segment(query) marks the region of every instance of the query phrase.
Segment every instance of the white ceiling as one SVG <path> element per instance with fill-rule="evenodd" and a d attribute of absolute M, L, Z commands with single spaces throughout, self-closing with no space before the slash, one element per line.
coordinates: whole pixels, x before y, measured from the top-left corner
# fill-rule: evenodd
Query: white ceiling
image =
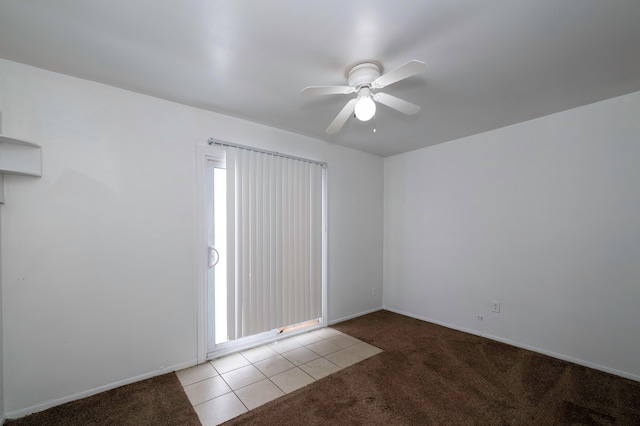
<path fill-rule="evenodd" d="M 1 0 L 0 5 L 0 57 L 6 59 L 246 119 L 384 156 L 391 155 L 463 137 L 640 90 L 640 0 L 380 0 L 358 1 L 332 0 L 315 1 L 291 0 Z M 388 71 L 413 58 L 427 63 L 428 72 L 387 87 L 384 91 L 422 106 L 420 113 L 409 117 L 380 105 L 375 121 L 363 123 L 351 118 L 338 135 L 325 134 L 326 127 L 352 95 L 301 97 L 298 92 L 307 85 L 346 85 L 345 71 L 356 62 L 373 59 Z"/>

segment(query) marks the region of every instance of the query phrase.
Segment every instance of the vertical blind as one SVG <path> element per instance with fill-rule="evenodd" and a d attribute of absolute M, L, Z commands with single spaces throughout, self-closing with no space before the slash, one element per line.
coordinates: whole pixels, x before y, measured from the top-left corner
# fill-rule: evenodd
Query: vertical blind
<path fill-rule="evenodd" d="M 229 241 L 228 274 L 228 319 L 230 339 L 236 339 L 319 318 L 322 314 L 322 180 L 323 169 L 321 165 L 246 149 L 227 147 L 227 217 Z"/>

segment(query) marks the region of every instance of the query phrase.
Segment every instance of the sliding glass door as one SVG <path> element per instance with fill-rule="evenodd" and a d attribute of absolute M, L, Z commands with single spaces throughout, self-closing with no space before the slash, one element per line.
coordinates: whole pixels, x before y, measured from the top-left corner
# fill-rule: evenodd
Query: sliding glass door
<path fill-rule="evenodd" d="M 293 325 L 322 323 L 324 307 L 326 205 L 324 184 L 326 169 L 320 164 L 242 148 L 226 148 L 225 161 L 208 161 L 206 175 L 208 191 L 206 206 L 208 251 L 207 302 L 208 357 L 263 340 L 271 340 Z"/>
<path fill-rule="evenodd" d="M 227 329 L 227 261 L 227 230 L 226 217 L 227 213 L 226 202 L 226 170 L 224 160 L 208 159 L 206 169 L 206 212 L 207 224 L 206 228 L 207 238 L 207 278 L 206 283 L 207 289 L 206 293 L 208 343 L 207 347 L 209 352 L 213 351 L 216 346 L 229 340 Z"/>

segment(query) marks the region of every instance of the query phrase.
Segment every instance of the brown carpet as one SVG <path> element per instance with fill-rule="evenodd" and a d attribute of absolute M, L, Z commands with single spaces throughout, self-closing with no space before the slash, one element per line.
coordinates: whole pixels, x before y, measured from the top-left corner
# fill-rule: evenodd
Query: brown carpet
<path fill-rule="evenodd" d="M 15 420 L 8 420 L 4 425 L 17 426 L 50 426 L 103 425 L 173 425 L 177 426 L 200 425 L 198 418 L 181 385 L 175 373 L 171 373 L 127 385 L 79 400 L 71 402 Z"/>
<path fill-rule="evenodd" d="M 338 324 L 334 328 L 383 349 L 381 353 L 229 421 L 224 425 L 334 425 L 338 424 L 363 425 L 640 425 L 640 383 L 472 335 L 460 332 L 385 311 L 381 311 Z"/>

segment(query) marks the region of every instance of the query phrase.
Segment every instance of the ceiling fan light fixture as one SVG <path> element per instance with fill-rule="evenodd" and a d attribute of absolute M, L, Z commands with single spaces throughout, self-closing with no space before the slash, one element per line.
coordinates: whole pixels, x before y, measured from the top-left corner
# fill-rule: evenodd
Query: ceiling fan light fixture
<path fill-rule="evenodd" d="M 371 96 L 371 92 L 369 88 L 364 87 L 360 90 L 355 107 L 355 116 L 361 121 L 367 121 L 371 119 L 375 114 L 376 110 L 376 106 L 374 101 Z"/>
<path fill-rule="evenodd" d="M 301 95 L 344 95 L 357 93 L 356 97 L 349 100 L 326 129 L 327 134 L 337 134 L 349 119 L 354 116 L 361 121 L 368 121 L 376 115 L 376 104 L 379 103 L 407 115 L 413 115 L 420 111 L 419 106 L 383 92 L 376 92 L 374 96 L 372 91 L 382 89 L 390 85 L 413 76 L 424 71 L 426 67 L 423 61 L 411 60 L 381 76 L 381 68 L 377 63 L 369 62 L 358 63 L 350 68 L 347 75 L 348 86 L 308 86 L 301 91 Z"/>

